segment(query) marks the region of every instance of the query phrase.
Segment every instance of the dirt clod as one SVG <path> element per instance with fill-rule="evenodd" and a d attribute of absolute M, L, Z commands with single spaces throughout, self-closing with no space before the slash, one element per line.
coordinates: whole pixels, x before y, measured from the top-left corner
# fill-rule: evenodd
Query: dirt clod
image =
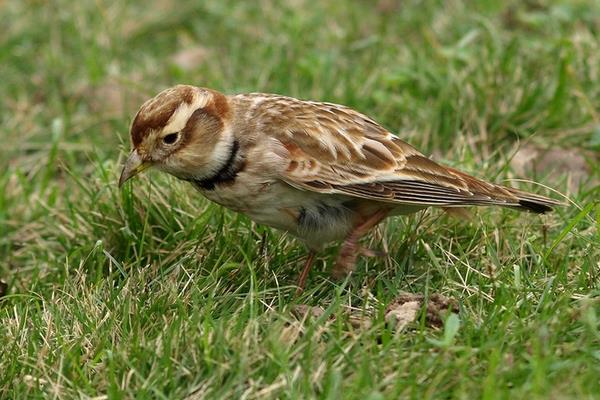
<path fill-rule="evenodd" d="M 396 321 L 396 329 L 400 330 L 416 319 L 423 305 L 425 299 L 425 295 L 402 292 L 393 302 L 388 305 L 385 315 L 386 322 Z M 426 322 L 427 326 L 442 327 L 447 312 L 458 312 L 458 306 L 455 300 L 439 294 L 433 294 L 429 296 L 426 308 Z"/>

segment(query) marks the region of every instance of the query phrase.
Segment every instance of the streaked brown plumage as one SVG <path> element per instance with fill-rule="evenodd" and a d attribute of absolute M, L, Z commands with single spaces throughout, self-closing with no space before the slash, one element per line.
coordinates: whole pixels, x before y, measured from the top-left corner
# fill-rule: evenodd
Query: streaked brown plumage
<path fill-rule="evenodd" d="M 303 286 L 315 252 L 330 241 L 344 240 L 333 274 L 340 277 L 352 270 L 358 253 L 373 254 L 358 245 L 359 238 L 388 216 L 412 213 L 430 206 L 449 208 L 477 205 L 498 205 L 542 213 L 561 203 L 545 197 L 482 181 L 457 170 L 437 164 L 366 116 L 341 105 L 298 100 L 288 97 L 258 93 L 227 96 L 213 90 L 180 85 L 164 91 L 144 104 L 134 119 L 131 130 L 133 149 L 120 178 L 120 185 L 143 169 L 152 166 L 192 183 L 205 197 L 235 211 L 244 213 L 257 222 L 289 232 L 306 243 L 311 252 L 301 276 L 299 287 Z"/>

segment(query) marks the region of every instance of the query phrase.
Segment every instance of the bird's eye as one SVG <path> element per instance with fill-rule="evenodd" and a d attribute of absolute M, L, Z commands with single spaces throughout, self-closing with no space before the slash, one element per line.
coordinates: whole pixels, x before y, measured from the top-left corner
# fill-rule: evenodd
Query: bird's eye
<path fill-rule="evenodd" d="M 178 131 L 177 133 L 172 133 L 167 135 L 163 137 L 163 142 L 168 145 L 173 144 L 177 141 L 179 135 Z"/>

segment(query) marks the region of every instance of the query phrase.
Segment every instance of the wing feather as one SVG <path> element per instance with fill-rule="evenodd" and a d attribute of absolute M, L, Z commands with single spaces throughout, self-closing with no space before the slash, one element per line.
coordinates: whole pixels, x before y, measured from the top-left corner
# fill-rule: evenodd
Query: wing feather
<path fill-rule="evenodd" d="M 460 171 L 437 164 L 366 116 L 346 107 L 329 103 L 308 102 L 281 96 L 262 97 L 264 99 L 255 108 L 264 124 L 258 128 L 280 142 L 287 165 L 280 178 L 296 188 L 324 193 L 336 193 L 390 203 L 452 207 L 491 204 L 526 208 L 538 212 L 546 211 L 558 203 L 550 199 L 482 181 Z"/>

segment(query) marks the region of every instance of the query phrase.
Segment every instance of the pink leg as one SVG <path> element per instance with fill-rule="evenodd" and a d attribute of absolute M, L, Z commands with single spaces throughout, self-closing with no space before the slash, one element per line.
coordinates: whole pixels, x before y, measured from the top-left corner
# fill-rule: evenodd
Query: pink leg
<path fill-rule="evenodd" d="M 309 273 L 312 268 L 316 254 L 316 251 L 310 250 L 306 260 L 302 271 L 299 277 L 297 286 L 296 295 L 297 295 L 303 292 L 307 278 Z"/>
<path fill-rule="evenodd" d="M 388 210 L 379 210 L 370 216 L 365 220 L 356 226 L 347 237 L 341 246 L 336 262 L 332 271 L 332 277 L 335 279 L 341 279 L 354 270 L 358 254 L 361 253 L 368 256 L 374 256 L 378 255 L 377 252 L 364 248 L 359 245 L 360 238 L 370 231 L 375 226 L 381 222 L 388 215 Z"/>

